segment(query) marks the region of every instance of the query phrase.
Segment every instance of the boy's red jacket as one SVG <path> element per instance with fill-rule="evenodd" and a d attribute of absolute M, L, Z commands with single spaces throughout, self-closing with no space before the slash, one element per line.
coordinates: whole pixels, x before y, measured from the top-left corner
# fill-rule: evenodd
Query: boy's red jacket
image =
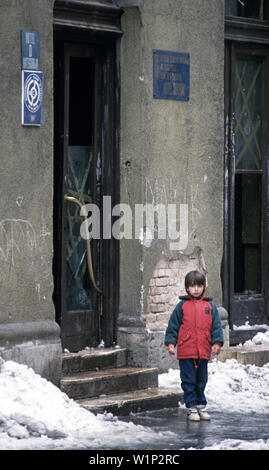
<path fill-rule="evenodd" d="M 167 328 L 165 338 L 165 345 L 171 343 L 177 346 L 177 359 L 191 358 L 198 359 L 210 359 L 211 351 L 211 346 L 215 343 L 222 345 L 224 341 L 222 327 L 220 317 L 217 308 L 210 298 L 204 297 L 197 299 L 188 296 L 180 298 L 183 299 L 178 303 L 171 316 Z"/>

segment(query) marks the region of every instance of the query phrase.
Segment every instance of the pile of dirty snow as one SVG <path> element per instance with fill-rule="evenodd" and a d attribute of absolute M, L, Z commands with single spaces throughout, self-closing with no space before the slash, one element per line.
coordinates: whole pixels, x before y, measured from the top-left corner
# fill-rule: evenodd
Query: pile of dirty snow
<path fill-rule="evenodd" d="M 269 362 L 262 367 L 258 367 L 254 365 L 243 365 L 238 363 L 235 359 L 227 360 L 223 363 L 215 359 L 208 364 L 209 375 L 206 390 L 206 395 L 209 409 L 215 409 L 222 410 L 226 412 L 246 412 L 269 413 Z M 179 389 L 180 383 L 179 370 L 170 369 L 168 373 L 161 374 L 159 377 L 159 386 Z"/>
<path fill-rule="evenodd" d="M 253 340 L 248 340 L 245 342 L 243 344 L 244 347 L 252 347 L 256 345 L 261 345 L 263 344 L 268 346 L 269 344 L 269 331 L 265 331 L 267 332 L 259 332 L 251 339 Z"/>
<path fill-rule="evenodd" d="M 26 366 L 10 361 L 5 362 L 0 358 L 0 450 L 59 449 L 108 449 L 129 447 L 136 443 L 145 443 L 160 439 L 164 442 L 169 438 L 169 433 L 164 434 L 155 432 L 142 426 L 131 423 L 123 423 L 111 414 L 95 415 L 80 406 L 69 398 L 50 382 L 42 378 L 31 369 Z"/>
<path fill-rule="evenodd" d="M 238 363 L 235 359 L 221 362 L 214 359 L 209 365 L 209 377 L 206 392 L 211 409 L 221 409 L 230 412 L 236 411 L 246 413 L 246 412 L 265 413 L 269 413 L 269 362 L 262 367 L 258 367 L 250 364 L 244 365 Z"/>
<path fill-rule="evenodd" d="M 257 345 L 269 345 L 269 325 L 264 324 L 260 325 L 249 325 L 249 324 L 248 320 L 244 325 L 239 326 L 233 325 L 233 329 L 236 330 L 255 330 L 260 329 L 262 328 L 266 330 L 265 332 L 258 332 L 252 339 L 245 342 L 243 344 L 244 347 L 254 347 Z M 241 343 L 238 347 L 242 347 Z"/>

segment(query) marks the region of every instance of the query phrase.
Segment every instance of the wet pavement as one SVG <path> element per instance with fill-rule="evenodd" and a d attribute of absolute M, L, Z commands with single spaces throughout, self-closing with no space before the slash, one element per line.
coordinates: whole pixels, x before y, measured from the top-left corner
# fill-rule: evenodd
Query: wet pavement
<path fill-rule="evenodd" d="M 218 445 L 227 439 L 244 441 L 243 445 L 245 449 L 254 450 L 259 450 L 260 446 L 260 442 L 254 442 L 260 439 L 265 441 L 269 440 L 269 414 L 255 413 L 231 413 L 220 411 L 210 411 L 211 421 L 189 422 L 186 418 L 186 408 L 169 408 L 161 410 L 149 411 L 130 415 L 119 419 L 123 421 L 130 421 L 138 425 L 142 425 L 148 427 L 157 432 L 171 432 L 171 438 L 164 443 L 157 435 L 153 442 L 143 447 L 140 445 L 131 449 L 154 450 L 202 449 Z M 236 450 L 239 443 L 230 442 L 225 450 Z"/>

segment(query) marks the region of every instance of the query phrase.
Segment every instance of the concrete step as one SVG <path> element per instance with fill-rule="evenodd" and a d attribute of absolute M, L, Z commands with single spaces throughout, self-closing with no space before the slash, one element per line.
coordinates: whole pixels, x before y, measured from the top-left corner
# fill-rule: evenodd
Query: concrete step
<path fill-rule="evenodd" d="M 76 353 L 63 353 L 62 358 L 62 369 L 63 375 L 67 375 L 85 371 L 93 371 L 101 369 L 113 368 L 126 367 L 127 363 L 128 356 L 127 349 L 123 348 L 114 347 L 112 348 L 108 348 L 102 349 L 94 348 L 87 350 L 83 350 Z"/>
<path fill-rule="evenodd" d="M 245 365 L 250 364 L 255 365 L 260 367 L 269 362 L 269 345 L 261 344 L 262 345 L 250 346 L 252 347 L 246 346 L 238 346 L 230 347 L 226 349 L 222 349 L 218 357 L 219 360 L 224 361 L 228 359 L 236 359 L 240 363 Z"/>
<path fill-rule="evenodd" d="M 61 382 L 61 390 L 66 393 L 69 397 L 74 399 L 83 407 L 94 413 L 111 412 L 116 415 L 125 415 L 131 412 L 136 412 L 167 407 L 177 407 L 180 400 L 182 400 L 183 395 L 182 391 L 177 391 L 169 389 L 158 388 L 158 368 L 132 368 L 127 366 L 128 362 L 128 351 L 124 348 L 115 347 L 113 348 L 96 349 L 83 350 L 76 353 L 64 353 L 62 357 L 62 364 L 63 376 Z"/>
<path fill-rule="evenodd" d="M 131 412 L 137 412 L 172 407 L 177 407 L 179 402 L 183 402 L 183 391 L 178 391 L 162 388 L 157 388 L 157 387 L 144 390 L 138 390 L 133 392 L 121 393 L 119 394 L 102 396 L 98 398 L 86 399 L 77 401 L 81 406 L 94 413 L 112 412 L 115 415 L 127 415 Z"/>
<path fill-rule="evenodd" d="M 61 382 L 61 390 L 71 398 L 78 400 L 79 399 L 95 397 L 102 395 L 113 394 L 150 388 L 158 386 L 158 368 L 133 368 L 125 367 L 121 368 L 106 369 L 99 371 L 92 371 L 82 372 L 75 374 L 63 376 Z"/>

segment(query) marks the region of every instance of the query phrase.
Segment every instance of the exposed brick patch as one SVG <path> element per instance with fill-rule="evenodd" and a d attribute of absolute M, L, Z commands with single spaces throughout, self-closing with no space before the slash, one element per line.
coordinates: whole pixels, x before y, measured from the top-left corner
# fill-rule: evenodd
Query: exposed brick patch
<path fill-rule="evenodd" d="M 195 270 L 199 270 L 206 275 L 206 270 L 201 248 L 196 248 L 191 255 L 187 255 L 180 253 L 176 253 L 172 252 L 168 255 L 161 258 L 157 264 L 153 272 L 150 280 L 147 301 L 147 315 L 146 319 L 147 327 L 151 330 L 164 330 L 166 327 L 171 314 L 179 300 L 179 295 L 185 295 L 184 279 L 188 271 Z"/>

